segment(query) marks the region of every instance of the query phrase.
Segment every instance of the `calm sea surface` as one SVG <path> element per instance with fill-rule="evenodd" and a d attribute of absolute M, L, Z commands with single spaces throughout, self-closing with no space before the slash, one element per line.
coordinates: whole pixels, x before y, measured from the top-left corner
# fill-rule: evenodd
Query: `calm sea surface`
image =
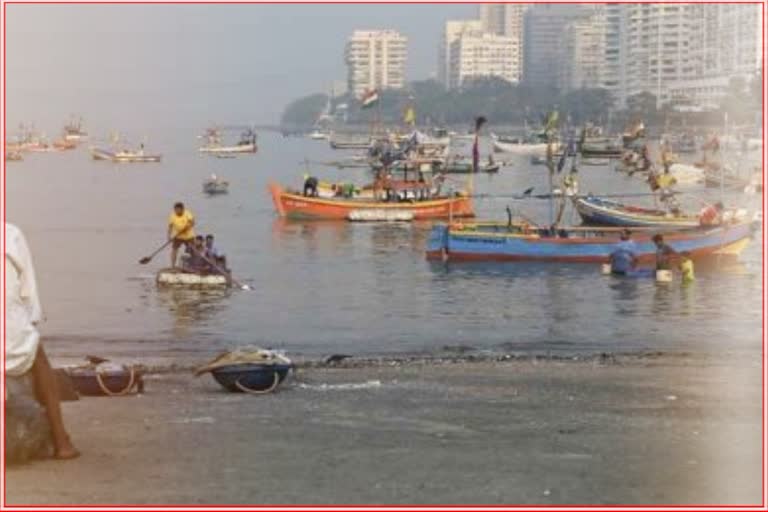
<path fill-rule="evenodd" d="M 424 250 L 429 224 L 397 225 L 283 221 L 276 217 L 265 186 L 271 180 L 299 186 L 305 161 L 337 160 L 347 153 L 329 150 L 328 143 L 261 133 L 259 154 L 232 159 L 201 158 L 196 150 L 200 128 L 191 128 L 147 145 L 164 153 L 162 164 L 114 164 L 92 161 L 85 148 L 58 154 L 27 154 L 25 161 L 7 163 L 7 218 L 25 230 L 32 248 L 47 320 L 43 328 L 54 351 L 73 354 L 93 351 L 149 357 L 158 353 L 207 354 L 227 347 L 254 343 L 309 355 L 345 352 L 356 354 L 437 351 L 444 347 L 463 345 L 490 350 L 572 353 L 643 350 L 728 352 L 759 349 L 761 336 L 761 240 L 754 240 L 738 263 L 697 269 L 697 281 L 688 287 L 656 285 L 652 280 L 625 280 L 603 277 L 597 265 L 527 264 L 436 264 L 425 261 Z M 196 214 L 199 233 L 215 233 L 238 279 L 253 285 L 254 291 L 211 292 L 156 289 L 153 272 L 169 264 L 167 251 L 145 267 L 136 262 L 163 243 L 171 205 L 181 199 Z M 522 156 L 495 176 L 476 177 L 475 192 L 499 195 L 519 193 L 532 185 L 542 194 L 547 188 L 545 167 L 530 167 Z M 646 185 L 602 167 L 582 167 L 581 192 L 646 192 Z M 508 204 L 545 223 L 548 212 L 547 201 L 515 201 L 500 198 L 476 200 L 479 217 L 503 219 Z M 230 195 L 208 198 L 201 193 L 201 182 L 213 171 L 230 181 Z M 310 163 L 311 172 L 323 178 L 368 180 L 367 170 L 337 170 Z M 698 210 L 697 197 L 716 197 L 720 192 L 695 185 L 683 202 Z M 759 209 L 760 197 L 737 194 L 726 197 L 728 203 Z M 566 218 L 577 224 L 579 217 L 568 212 Z"/>

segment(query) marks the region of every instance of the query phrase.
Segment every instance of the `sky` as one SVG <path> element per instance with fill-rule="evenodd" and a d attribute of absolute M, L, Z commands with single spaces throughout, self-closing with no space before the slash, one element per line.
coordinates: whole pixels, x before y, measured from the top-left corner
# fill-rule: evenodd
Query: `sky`
<path fill-rule="evenodd" d="M 180 122 L 244 122 L 265 124 L 278 121 L 285 104 L 298 97 L 315 92 L 327 92 L 332 81 L 347 78 L 343 57 L 345 41 L 354 29 L 393 28 L 409 37 L 407 79 L 426 79 L 436 72 L 438 45 L 445 19 L 476 17 L 477 4 L 405 5 L 62 5 L 11 4 L 7 6 L 7 121 L 10 132 L 21 122 L 35 122 L 37 127 L 57 132 L 73 112 L 102 128 L 152 123 L 156 129 L 169 125 L 171 117 Z"/>

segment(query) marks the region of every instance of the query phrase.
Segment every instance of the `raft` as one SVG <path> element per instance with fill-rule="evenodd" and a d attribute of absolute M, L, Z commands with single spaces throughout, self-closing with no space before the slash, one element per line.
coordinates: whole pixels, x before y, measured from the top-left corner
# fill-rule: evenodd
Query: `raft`
<path fill-rule="evenodd" d="M 158 286 L 174 286 L 197 287 L 205 288 L 210 287 L 227 287 L 231 286 L 231 281 L 228 275 L 212 273 L 198 273 L 186 271 L 178 268 L 168 268 L 160 270 L 157 274 L 156 279 Z"/>

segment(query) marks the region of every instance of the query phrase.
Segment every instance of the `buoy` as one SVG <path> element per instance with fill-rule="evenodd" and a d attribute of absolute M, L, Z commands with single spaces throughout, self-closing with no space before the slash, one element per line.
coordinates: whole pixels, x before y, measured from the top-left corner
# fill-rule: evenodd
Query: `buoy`
<path fill-rule="evenodd" d="M 665 282 L 663 283 L 672 282 L 673 280 L 673 275 L 671 271 L 669 270 L 657 270 L 656 273 L 656 281 L 659 282 Z"/>
<path fill-rule="evenodd" d="M 611 265 L 607 263 L 603 263 L 601 267 L 601 271 L 603 275 L 610 275 L 611 273 Z"/>

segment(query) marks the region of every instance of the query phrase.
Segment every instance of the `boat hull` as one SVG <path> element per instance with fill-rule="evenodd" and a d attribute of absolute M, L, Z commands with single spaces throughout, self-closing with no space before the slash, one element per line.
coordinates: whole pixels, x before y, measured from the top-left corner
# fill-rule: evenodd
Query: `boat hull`
<path fill-rule="evenodd" d="M 591 197 L 575 197 L 573 201 L 574 206 L 585 224 L 603 226 L 648 227 L 667 229 L 691 229 L 699 226 L 698 218 L 693 216 L 666 216 L 664 211 L 639 208 L 630 208 L 615 202 Z"/>
<path fill-rule="evenodd" d="M 250 143 L 252 144 L 245 144 L 233 146 L 207 146 L 199 148 L 199 152 L 203 153 L 222 154 L 257 153 L 257 148 L 256 144 Z"/>
<path fill-rule="evenodd" d="M 462 227 L 434 226 L 430 235 L 427 248 L 427 258 L 432 260 L 455 261 L 529 261 L 583 263 L 607 263 L 619 240 L 621 229 L 570 229 L 568 238 L 545 236 L 538 233 L 510 232 L 506 224 L 487 224 Z M 666 243 L 678 252 L 688 251 L 694 259 L 715 255 L 735 255 L 746 246 L 756 227 L 753 223 L 741 223 L 704 230 L 674 231 L 664 233 Z M 648 230 L 633 234 L 638 261 L 645 263 L 654 263 L 656 249 L 651 239 L 655 231 Z"/>
<path fill-rule="evenodd" d="M 183 271 L 179 269 L 169 269 L 160 270 L 156 276 L 156 281 L 158 286 L 186 287 L 197 288 L 208 288 L 227 287 L 231 285 L 229 277 L 221 274 L 202 274 Z"/>
<path fill-rule="evenodd" d="M 414 220 L 458 218 L 474 217 L 473 203 L 471 197 L 459 196 L 442 198 L 420 201 L 396 202 L 384 202 L 350 199 L 327 199 L 315 197 L 305 197 L 299 194 L 287 192 L 277 184 L 270 184 L 269 189 L 277 213 L 282 217 L 302 219 L 349 220 L 351 212 L 371 210 L 391 212 L 411 212 Z"/>

